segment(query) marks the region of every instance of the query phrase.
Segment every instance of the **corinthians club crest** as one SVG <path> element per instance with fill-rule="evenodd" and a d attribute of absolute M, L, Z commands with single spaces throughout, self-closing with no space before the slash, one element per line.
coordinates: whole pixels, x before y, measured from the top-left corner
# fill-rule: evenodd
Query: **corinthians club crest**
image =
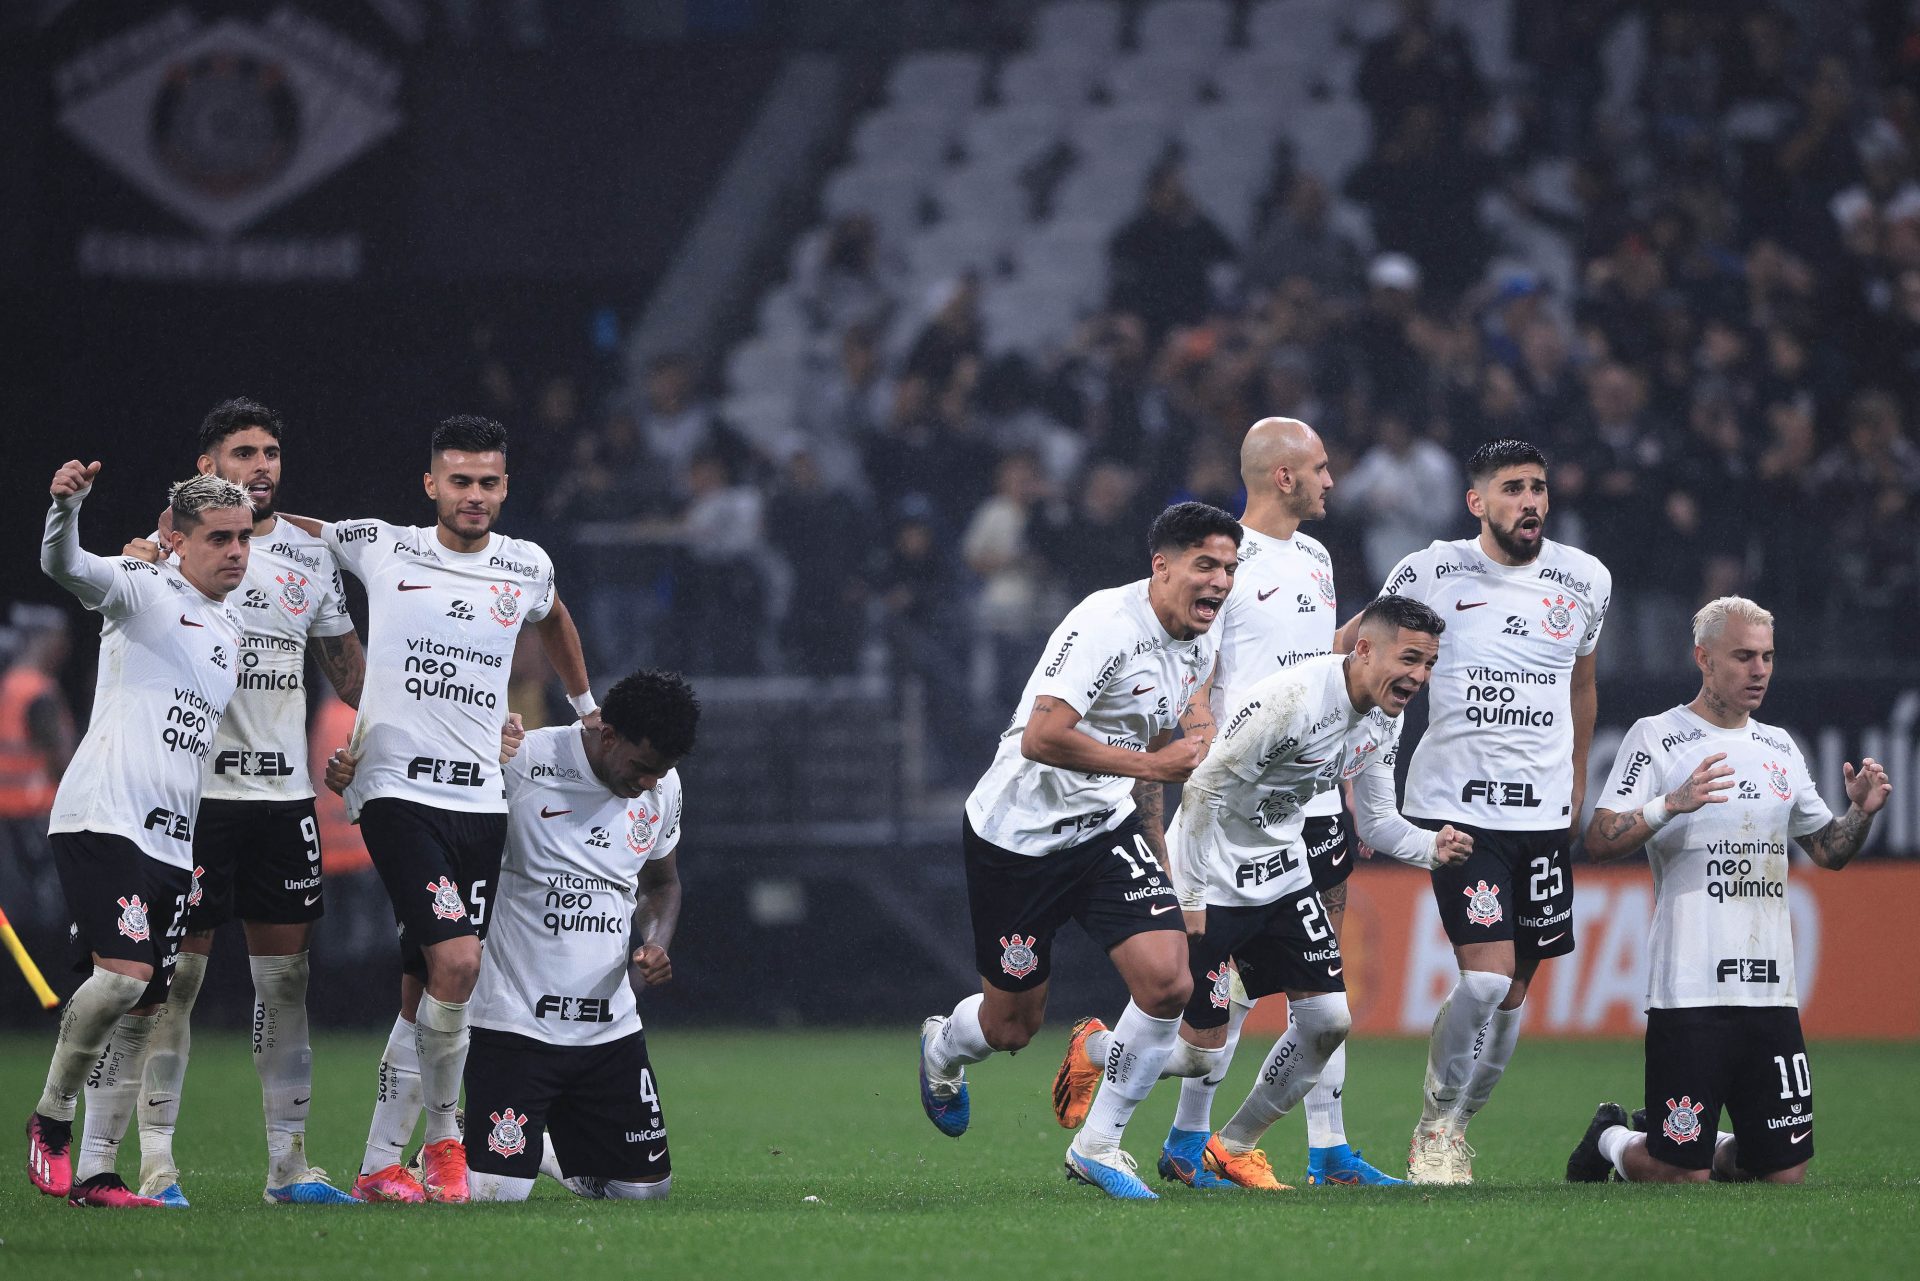
<path fill-rule="evenodd" d="M 1544 615 L 1540 621 L 1541 628 L 1552 638 L 1558 640 L 1567 638 L 1574 629 L 1574 611 L 1577 607 L 1577 602 L 1567 600 L 1564 596 L 1557 594 L 1550 598 L 1543 597 Z"/>
<path fill-rule="evenodd" d="M 510 1106 L 503 1113 L 497 1112 L 489 1114 L 494 1125 L 488 1135 L 487 1144 L 489 1150 L 504 1157 L 513 1157 L 523 1152 L 527 1144 L 524 1126 L 528 1118 L 525 1114 L 516 1114 Z"/>
<path fill-rule="evenodd" d="M 519 598 L 522 594 L 520 589 L 508 583 L 490 586 L 492 601 L 489 607 L 489 615 L 503 626 L 511 626 L 520 620 L 520 609 Z"/>
<path fill-rule="evenodd" d="M 1703 1130 L 1698 1116 L 1704 1109 L 1704 1104 L 1693 1102 L 1689 1095 L 1682 1095 L 1677 1102 L 1670 1097 L 1667 1101 L 1669 1113 L 1662 1123 L 1662 1132 L 1671 1141 L 1678 1144 L 1696 1141 Z"/>
<path fill-rule="evenodd" d="M 1768 761 L 1763 767 L 1770 789 L 1779 799 L 1786 800 L 1791 798 L 1792 792 L 1788 774 L 1784 766 L 1776 762 Z"/>
<path fill-rule="evenodd" d="M 1503 914 L 1499 899 L 1499 886 L 1489 886 L 1483 878 L 1475 886 L 1464 888 L 1462 893 L 1468 899 L 1467 917 L 1470 924 L 1490 926 L 1501 920 Z"/>
<path fill-rule="evenodd" d="M 150 938 L 148 907 L 137 893 L 128 897 L 121 897 L 117 901 L 122 910 L 117 924 L 118 932 L 135 942 L 147 942 Z"/>
<path fill-rule="evenodd" d="M 643 802 L 639 806 L 627 812 L 629 822 L 627 842 L 632 852 L 643 857 L 649 854 L 655 843 L 659 811 Z"/>
<path fill-rule="evenodd" d="M 276 582 L 281 585 L 280 600 L 283 606 L 291 615 L 298 616 L 304 614 L 310 606 L 310 599 L 307 589 L 308 579 L 295 572 L 291 572 L 285 575 L 276 575 Z"/>
<path fill-rule="evenodd" d="M 432 911 L 437 918 L 452 921 L 465 920 L 467 911 L 458 889 L 446 876 L 441 876 L 437 881 L 428 883 L 426 887 L 433 896 Z"/>
<path fill-rule="evenodd" d="M 1033 947 L 1035 936 L 1022 937 L 1016 932 L 1012 937 L 1001 937 L 999 941 L 1004 945 L 1001 960 L 1002 970 L 1013 979 L 1024 978 L 1038 968 L 1038 959 Z"/>
<path fill-rule="evenodd" d="M 1218 1009 L 1228 1009 L 1230 1002 L 1230 988 L 1232 971 L 1223 963 L 1218 969 L 1209 971 L 1206 976 L 1211 982 L 1209 1001 L 1212 1007 Z"/>
<path fill-rule="evenodd" d="M 196 865 L 192 870 L 192 880 L 190 892 L 187 899 L 188 907 L 195 907 L 199 906 L 203 898 L 202 878 L 204 874 L 204 867 Z"/>

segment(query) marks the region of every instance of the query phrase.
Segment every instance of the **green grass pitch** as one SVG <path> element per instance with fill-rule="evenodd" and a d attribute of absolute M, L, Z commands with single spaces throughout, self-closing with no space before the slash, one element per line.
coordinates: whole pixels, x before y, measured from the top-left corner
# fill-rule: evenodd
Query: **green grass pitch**
<path fill-rule="evenodd" d="M 668 1203 L 582 1203 L 546 1180 L 525 1206 L 272 1208 L 259 1200 L 264 1166 L 257 1083 L 240 1036 L 197 1036 L 177 1145 L 191 1211 L 80 1212 L 31 1191 L 18 1129 L 37 1094 L 54 1034 L 50 1021 L 44 1035 L 0 1037 L 0 1079 L 15 1155 L 0 1178 L 0 1278 L 201 1281 L 240 1276 L 325 1279 L 668 1277 L 1008 1279 L 1221 1276 L 1553 1278 L 1792 1278 L 1808 1281 L 1920 1274 L 1920 1050 L 1903 1046 L 1816 1044 L 1819 1154 L 1805 1188 L 1565 1186 L 1563 1161 L 1602 1097 L 1631 1103 L 1641 1074 L 1638 1044 L 1523 1042 L 1505 1082 L 1473 1129 L 1478 1184 L 1464 1189 L 1306 1190 L 1278 1197 L 1169 1190 L 1158 1204 L 1115 1204 L 1060 1174 L 1067 1135 L 1052 1122 L 1046 1091 L 1066 1034 L 1053 1025 L 1030 1051 L 972 1068 L 974 1128 L 958 1141 L 937 1134 L 920 1114 L 914 1082 L 915 1031 L 748 1034 L 656 1032 L 651 1046 L 671 1138 L 676 1185 Z M 1415 1115 L 1423 1044 L 1385 1039 L 1353 1046 L 1348 1092 L 1351 1137 L 1385 1168 L 1395 1167 Z M 310 1152 L 344 1182 L 361 1153 L 380 1041 L 331 1035 L 318 1044 Z M 1163 1083 L 1137 1116 L 1127 1143 L 1148 1174 L 1174 1105 L 1173 1084 Z M 1296 1114 L 1266 1144 L 1284 1180 L 1302 1181 L 1304 1124 Z M 1258 1062 L 1246 1053 L 1219 1096 L 1216 1123 L 1237 1103 Z"/>

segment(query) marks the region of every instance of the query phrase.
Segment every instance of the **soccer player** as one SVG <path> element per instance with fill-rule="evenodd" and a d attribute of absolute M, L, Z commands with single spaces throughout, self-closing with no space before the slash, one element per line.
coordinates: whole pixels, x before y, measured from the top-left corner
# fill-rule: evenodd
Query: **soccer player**
<path fill-rule="evenodd" d="M 1785 730 L 1754 720 L 1776 665 L 1772 615 L 1752 601 L 1731 595 L 1710 602 L 1695 615 L 1693 657 L 1703 676 L 1692 702 L 1637 721 L 1622 742 L 1586 836 L 1586 850 L 1595 861 L 1618 860 L 1645 845 L 1655 880 L 1645 1054 L 1645 1112 L 1630 1120 L 1618 1103 L 1603 1103 L 1567 1164 L 1568 1181 L 1603 1182 L 1613 1170 L 1625 1181 L 1673 1182 L 1748 1179 L 1800 1184 L 1813 1153 L 1813 1085 L 1800 1023 L 1787 884 L 1790 840 L 1798 843 L 1817 867 L 1839 870 L 1857 855 L 1892 789 L 1885 769 L 1872 758 L 1842 766 L 1849 810 L 1837 819 L 1819 797 L 1799 749 Z M 1722 1107 L 1732 1116 L 1733 1133 L 1717 1132 Z"/>
<path fill-rule="evenodd" d="M 1440 916 L 1460 966 L 1460 978 L 1436 1017 L 1430 1043 L 1421 1116 L 1410 1143 L 1409 1176 L 1415 1183 L 1471 1183 L 1473 1152 L 1465 1140 L 1468 1123 L 1488 1100 L 1514 1052 L 1529 984 L 1542 960 L 1571 953 L 1575 945 L 1569 847 L 1583 802 L 1587 756 L 1596 713 L 1595 652 L 1611 593 L 1611 574 L 1595 557 L 1544 537 L 1549 501 L 1546 458 L 1534 445 L 1501 438 L 1481 445 L 1468 460 L 1467 509 L 1481 522 L 1478 538 L 1433 544 L 1403 559 L 1390 573 L 1382 591 L 1423 601 L 1449 620 L 1449 640 L 1432 679 L 1429 726 L 1413 752 L 1402 809 L 1411 821 L 1434 829 L 1446 822 L 1474 836 L 1473 854 L 1462 864 L 1434 869 L 1432 881 Z M 1346 649 L 1357 623 L 1348 623 L 1335 647 Z"/>
<path fill-rule="evenodd" d="M 1048 640 L 992 763 L 967 800 L 962 840 L 981 992 L 962 999 L 949 1016 L 930 1016 L 922 1026 L 920 1076 L 922 1107 L 940 1132 L 958 1137 L 971 1119 L 965 1066 L 1027 1045 L 1043 1022 L 1053 936 L 1072 918 L 1107 952 L 1133 998 L 1112 1032 L 1106 1081 L 1064 1159 L 1067 1175 L 1125 1199 L 1155 1199 L 1118 1143 L 1123 1127 L 1163 1069 L 1190 991 L 1182 918 L 1162 864 L 1164 783 L 1185 781 L 1205 750 L 1201 737 L 1171 739 L 1190 703 L 1202 712 L 1218 652 L 1212 628 L 1232 587 L 1242 529 L 1231 516 L 1206 504 L 1189 502 L 1165 509 L 1150 530 L 1151 577 L 1125 586 L 1095 592 L 1070 611 Z"/>
<path fill-rule="evenodd" d="M 578 1195 L 598 1199 L 653 1199 L 667 1196 L 671 1181 L 666 1129 L 629 973 L 644 986 L 671 980 L 670 948 L 682 899 L 676 859 L 682 828 L 682 791 L 674 764 L 693 748 L 700 706 L 690 687 L 676 674 L 642 670 L 611 687 L 596 723 L 533 730 L 504 772 L 509 810 L 507 841 L 492 905 L 493 926 L 471 1002 L 472 1044 L 465 1071 L 472 1200 L 526 1200 L 543 1165 Z M 351 778 L 351 761 L 341 752 L 329 766 L 330 785 Z M 543 1137 L 549 1138 L 556 1163 L 543 1158 Z"/>
<path fill-rule="evenodd" d="M 1432 833 L 1402 819 L 1394 808 L 1393 768 L 1405 707 L 1426 683 L 1439 654 L 1444 621 L 1426 606 L 1406 598 L 1382 597 L 1363 610 L 1353 653 L 1309 658 L 1243 688 L 1224 731 L 1186 785 L 1170 841 L 1168 867 L 1188 920 L 1192 993 L 1167 1075 L 1218 1078 L 1229 1034 L 1230 978 L 1236 971 L 1250 1002 L 1283 990 L 1289 1002 L 1289 1028 L 1269 1053 L 1253 1091 L 1226 1126 L 1202 1142 L 1201 1160 L 1214 1183 L 1283 1191 L 1258 1143 L 1267 1130 L 1308 1093 L 1350 1028 L 1340 947 L 1308 865 L 1304 812 L 1314 797 L 1352 784 L 1362 840 L 1392 857 L 1427 868 L 1463 860 L 1473 839 L 1446 826 Z M 1087 1039 L 1096 1064 L 1104 1033 Z"/>
<path fill-rule="evenodd" d="M 1241 472 L 1247 495 L 1236 592 L 1229 596 L 1220 621 L 1220 664 L 1211 692 L 1218 725 L 1253 682 L 1333 649 L 1336 597 L 1331 560 L 1322 544 L 1299 530 L 1302 522 L 1323 517 L 1333 481 L 1324 445 L 1312 428 L 1292 418 L 1266 418 L 1252 425 L 1242 442 Z M 1229 978 L 1226 1039 L 1213 1072 L 1182 1080 L 1178 1109 L 1158 1164 L 1161 1176 L 1204 1187 L 1221 1185 L 1221 1179 L 1206 1169 L 1201 1157 L 1211 1130 L 1211 1102 L 1232 1061 L 1242 1025 L 1251 1008 L 1237 979 Z M 1306 1098 L 1309 1185 L 1393 1184 L 1400 1182 L 1364 1161 L 1347 1143 L 1342 1112 L 1347 1047 L 1341 1042 Z M 1315 792 L 1304 806 L 1306 862 L 1336 941 L 1343 921 L 1354 850 L 1343 817 L 1340 791 L 1331 788 Z"/>
<path fill-rule="evenodd" d="M 508 822 L 498 763 L 511 659 L 522 626 L 532 624 L 575 709 L 583 717 L 595 707 L 577 631 L 556 592 L 552 563 L 539 545 L 493 532 L 508 490 L 506 430 L 489 419 L 455 415 L 435 427 L 424 488 L 437 513 L 434 526 L 408 529 L 369 519 L 327 523 L 289 517 L 320 537 L 368 590 L 369 630 L 365 685 L 349 751 L 358 766 L 345 798 L 394 906 L 400 929 L 403 970 L 401 1009 L 382 1059 L 375 1114 L 354 1195 L 364 1201 L 467 1200 L 467 1163 L 455 1117 L 468 1039 L 466 1011 L 477 975 Z M 418 1181 L 400 1163 L 424 1102 L 427 1123 Z"/>
<path fill-rule="evenodd" d="M 237 914 L 243 924 L 256 996 L 254 1061 L 262 1086 L 268 1153 L 265 1199 L 270 1203 L 350 1203 L 305 1156 L 305 1127 L 313 1087 L 306 1001 L 311 934 L 324 910 L 320 847 L 307 757 L 305 663 L 309 648 L 345 703 L 358 705 L 365 657 L 352 627 L 333 554 L 322 541 L 275 515 L 281 479 L 284 425 L 278 413 L 252 400 L 230 399 L 213 408 L 200 425 L 198 470 L 242 485 L 253 505 L 252 553 L 237 602 L 247 632 L 240 645 L 238 689 L 216 734 L 194 832 L 194 884 L 188 900 L 187 930 L 166 1002 L 154 1020 L 140 1092 L 141 1194 L 181 1208 L 187 1205 L 172 1146 L 189 1054 L 191 1014 L 205 975 L 216 929 Z M 139 539 L 128 550 L 157 556 L 158 547 Z M 82 1149 L 95 1139 L 90 1113 Z"/>
<path fill-rule="evenodd" d="M 42 570 L 104 619 L 91 723 L 58 786 L 49 826 L 59 879 L 71 914 L 76 971 L 90 975 L 68 1000 L 44 1091 L 27 1124 L 30 1178 L 37 1189 L 83 1206 L 156 1207 L 162 1203 L 130 1191 L 114 1170 L 118 1144 L 134 1111 L 141 1063 L 174 967 L 193 885 L 193 825 L 203 783 L 203 766 L 241 670 L 243 624 L 227 598 L 246 577 L 253 508 L 243 488 L 211 475 L 175 484 L 169 496 L 172 529 L 166 543 L 178 562 L 158 565 L 136 558 L 105 559 L 83 551 L 78 542 L 77 513 L 101 468 L 72 459 L 55 472 L 41 556 Z M 89 1127 L 101 1142 L 82 1149 L 77 1170 L 70 1157 L 71 1127 L 82 1082 L 87 1082 Z"/>

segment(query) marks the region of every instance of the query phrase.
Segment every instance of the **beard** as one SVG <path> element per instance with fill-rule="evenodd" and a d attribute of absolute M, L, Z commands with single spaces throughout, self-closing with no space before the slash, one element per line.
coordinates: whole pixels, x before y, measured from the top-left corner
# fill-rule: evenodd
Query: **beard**
<path fill-rule="evenodd" d="M 1537 557 L 1544 542 L 1544 521 L 1541 528 L 1541 537 L 1530 545 L 1517 538 L 1517 525 L 1513 528 L 1504 530 L 1490 522 L 1487 527 L 1496 545 L 1516 563 L 1529 563 Z"/>

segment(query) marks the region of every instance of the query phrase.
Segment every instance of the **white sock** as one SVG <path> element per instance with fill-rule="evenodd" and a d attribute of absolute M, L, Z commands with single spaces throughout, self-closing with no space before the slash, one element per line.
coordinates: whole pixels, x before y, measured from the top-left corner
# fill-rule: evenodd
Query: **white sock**
<path fill-rule="evenodd" d="M 978 1015 L 984 1001 L 984 994 L 975 993 L 960 1001 L 949 1016 L 940 1034 L 931 1041 L 927 1048 L 928 1067 L 934 1076 L 947 1080 L 954 1079 L 964 1066 L 985 1060 L 995 1052 L 987 1041 Z"/>
<path fill-rule="evenodd" d="M 1347 1046 L 1344 1040 L 1324 1066 L 1318 1079 L 1305 1097 L 1304 1105 L 1309 1146 L 1313 1148 L 1328 1148 L 1346 1145 L 1341 1097 L 1344 1090 L 1346 1075 Z"/>
<path fill-rule="evenodd" d="M 422 1093 L 415 1026 L 402 1015 L 397 1017 L 380 1063 L 377 1099 L 360 1173 L 371 1173 L 399 1163 L 402 1151 L 411 1139 L 422 1108 Z"/>
<path fill-rule="evenodd" d="M 604 1198 L 610 1200 L 632 1200 L 665 1199 L 670 1194 L 671 1174 L 651 1182 L 636 1182 L 609 1180 L 604 1183 Z"/>
<path fill-rule="evenodd" d="M 1289 1026 L 1266 1058 L 1257 1081 L 1240 1108 L 1219 1132 L 1220 1141 L 1232 1152 L 1245 1152 L 1257 1147 L 1267 1130 L 1305 1096 L 1334 1050 L 1343 1042 L 1352 1024 L 1345 993 L 1329 993 L 1290 1002 Z"/>
<path fill-rule="evenodd" d="M 1464 970 L 1435 1023 L 1430 1043 L 1425 1086 L 1427 1107 L 1433 1116 L 1449 1116 L 1468 1078 L 1474 1046 L 1495 1009 L 1511 987 L 1511 978 L 1491 972 Z"/>
<path fill-rule="evenodd" d="M 1614 1125 L 1604 1131 L 1598 1139 L 1599 1153 L 1612 1164 L 1623 1180 L 1629 1179 L 1625 1155 L 1628 1147 L 1636 1132 L 1626 1126 Z"/>
<path fill-rule="evenodd" d="M 43 1092 L 34 1110 L 48 1119 L 72 1122 L 75 1116 L 77 1096 L 90 1070 L 99 1062 L 119 1020 L 138 1003 L 148 982 L 95 966 L 92 975 L 77 988 L 67 1002 Z"/>
<path fill-rule="evenodd" d="M 155 1020 L 153 1016 L 126 1015 L 118 1021 L 97 1068 L 85 1085 L 86 1103 L 82 1140 L 74 1171 L 75 1183 L 116 1170 L 118 1149 L 133 1115 L 141 1082 L 141 1072 Z"/>
<path fill-rule="evenodd" d="M 468 1176 L 470 1202 L 521 1202 L 527 1200 L 535 1183 L 534 1178 L 518 1178 L 479 1172 L 470 1172 Z"/>
<path fill-rule="evenodd" d="M 1465 1085 L 1458 1099 L 1455 1118 L 1455 1128 L 1463 1129 L 1486 1104 L 1509 1064 L 1519 1038 L 1524 1006 L 1511 1009 L 1496 1008 L 1490 1019 L 1484 1036 L 1478 1040 L 1478 1053 L 1473 1057 Z"/>
<path fill-rule="evenodd" d="M 1161 1078 L 1203 1079 L 1213 1073 L 1223 1051 L 1221 1047 L 1205 1048 L 1193 1044 L 1182 1037 L 1176 1037 L 1175 1044 L 1166 1061 L 1161 1073 Z"/>
<path fill-rule="evenodd" d="M 1203 1077 L 1190 1077 L 1182 1080 L 1173 1128 L 1183 1131 L 1211 1133 L 1210 1111 L 1214 1095 L 1226 1077 L 1241 1036 L 1242 1028 L 1253 1007 L 1238 1001 L 1230 1001 L 1227 1038 L 1217 1057 L 1212 1071 Z"/>
<path fill-rule="evenodd" d="M 151 1033 L 137 1101 L 142 1185 L 155 1176 L 178 1171 L 172 1148 L 191 1043 L 190 1015 L 204 981 L 209 957 L 198 953 L 183 951 L 178 954 L 166 1001 L 151 1019 Z"/>
<path fill-rule="evenodd" d="M 267 1187 L 283 1187 L 300 1180 L 308 1167 L 303 1143 L 312 1092 L 312 1058 L 306 1000 L 309 978 L 309 956 L 305 951 L 290 955 L 251 957 L 250 964 L 256 995 L 254 1010 L 254 1064 L 261 1083 L 268 1152 Z"/>
<path fill-rule="evenodd" d="M 1149 1016 L 1130 1001 L 1111 1032 L 1103 1076 L 1085 1124 L 1072 1145 L 1083 1156 L 1099 1156 L 1115 1148 L 1136 1106 L 1150 1093 L 1178 1039 L 1179 1016 L 1163 1019 Z"/>
<path fill-rule="evenodd" d="M 443 1003 L 428 993 L 422 995 L 415 1026 L 419 1058 L 420 1083 L 426 1121 L 424 1142 L 431 1143 L 460 1138 L 456 1115 L 469 1038 L 466 1020 L 467 1002 Z"/>
<path fill-rule="evenodd" d="M 566 1179 L 553 1144 L 550 1140 L 544 1144 L 539 1172 L 559 1182 L 565 1183 Z"/>

